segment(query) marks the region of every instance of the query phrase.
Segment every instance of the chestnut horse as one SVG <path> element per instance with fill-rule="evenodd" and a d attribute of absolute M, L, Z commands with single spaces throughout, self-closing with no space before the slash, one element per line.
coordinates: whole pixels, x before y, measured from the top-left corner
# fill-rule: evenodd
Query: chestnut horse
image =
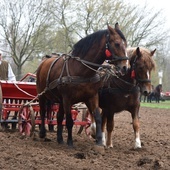
<path fill-rule="evenodd" d="M 113 147 L 112 142 L 112 133 L 114 126 L 114 114 L 125 110 L 130 112 L 132 117 L 132 123 L 135 136 L 135 148 L 141 148 L 141 144 L 139 130 L 139 119 L 140 97 L 140 93 L 144 95 L 148 95 L 152 90 L 151 81 L 151 72 L 155 67 L 155 63 L 153 59 L 153 56 L 156 50 L 150 51 L 145 48 L 141 48 L 129 48 L 128 51 L 128 56 L 129 54 L 131 68 L 127 74 L 119 78 L 115 77 L 110 78 L 105 86 L 101 89 L 100 94 L 100 105 L 102 109 L 102 126 L 103 144 L 109 148 Z M 105 124 L 107 131 L 107 142 L 105 139 Z"/>
<path fill-rule="evenodd" d="M 72 119 L 71 112 L 71 106 L 76 103 L 80 102 L 84 102 L 90 111 L 94 116 L 96 123 L 96 145 L 102 145 L 101 118 L 98 101 L 98 90 L 102 85 L 103 81 L 98 73 L 98 67 L 105 67 L 101 64 L 106 60 L 112 60 L 118 70 L 122 72 L 126 72 L 129 67 L 129 61 L 127 55 L 126 47 L 127 45 L 126 40 L 122 32 L 120 30 L 117 22 L 114 29 L 109 24 L 107 30 L 101 30 L 87 36 L 74 45 L 72 52 L 68 55 L 63 55 L 57 58 L 50 58 L 43 61 L 38 68 L 36 78 L 37 76 L 37 90 L 39 98 L 40 111 L 41 119 L 41 125 L 39 134 L 40 138 L 45 138 L 46 134 L 45 123 L 46 108 L 46 104 L 49 100 L 53 103 L 59 103 L 59 110 L 57 114 L 57 142 L 60 144 L 64 143 L 62 132 L 63 132 L 63 127 L 62 122 L 64 118 L 64 114 L 66 117 L 66 126 L 68 134 L 67 141 L 67 146 L 73 146 L 72 131 L 73 125 L 74 123 Z"/>

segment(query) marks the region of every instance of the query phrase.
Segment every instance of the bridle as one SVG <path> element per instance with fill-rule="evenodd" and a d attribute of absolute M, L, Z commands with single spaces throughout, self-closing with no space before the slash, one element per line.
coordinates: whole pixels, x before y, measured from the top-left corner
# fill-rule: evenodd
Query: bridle
<path fill-rule="evenodd" d="M 120 56 L 115 55 L 114 51 L 111 45 L 110 44 L 109 39 L 110 41 L 110 35 L 109 32 L 106 36 L 106 50 L 105 51 L 106 57 L 108 60 L 108 61 L 110 64 L 117 61 L 129 60 L 129 58 L 125 56 L 120 57 Z"/>
<path fill-rule="evenodd" d="M 151 80 L 149 79 L 140 79 L 137 75 L 135 70 L 136 68 L 136 63 L 138 56 L 136 55 L 131 68 L 131 78 L 133 79 L 137 79 L 135 80 L 139 83 L 151 83 Z"/>

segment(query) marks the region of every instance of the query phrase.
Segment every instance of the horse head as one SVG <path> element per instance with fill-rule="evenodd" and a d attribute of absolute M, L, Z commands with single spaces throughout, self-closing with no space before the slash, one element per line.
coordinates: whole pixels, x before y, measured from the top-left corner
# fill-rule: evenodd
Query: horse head
<path fill-rule="evenodd" d="M 121 72 L 123 75 L 130 68 L 129 59 L 127 56 L 127 49 L 126 51 L 127 44 L 126 40 L 122 32 L 120 31 L 118 23 L 116 23 L 114 28 L 108 25 L 108 28 L 104 30 L 100 30 L 89 35 L 85 37 L 79 41 L 73 46 L 73 51 L 72 49 L 71 55 L 76 57 L 77 56 L 84 61 L 90 61 L 97 64 L 101 64 L 105 61 L 110 61 L 110 63 L 114 65 L 117 71 Z M 94 66 L 93 68 L 97 69 L 99 69 Z"/>
<path fill-rule="evenodd" d="M 127 45 L 126 39 L 125 37 L 121 31 L 119 27 L 118 23 L 115 24 L 115 29 L 114 29 L 108 25 L 108 33 L 106 37 L 106 48 L 105 52 L 106 58 L 110 64 L 114 64 L 117 71 L 123 74 L 127 73 L 127 72 L 130 67 L 129 59 L 127 55 L 127 49 L 126 51 Z"/>
<path fill-rule="evenodd" d="M 128 54 L 130 58 L 131 70 L 131 78 L 134 79 L 139 86 L 140 87 L 140 91 L 143 95 L 147 96 L 148 95 L 152 92 L 151 77 L 151 71 L 155 69 L 155 63 L 153 59 L 153 56 L 156 50 L 151 51 L 145 48 L 138 47 L 136 48 L 132 48 L 128 49 Z"/>

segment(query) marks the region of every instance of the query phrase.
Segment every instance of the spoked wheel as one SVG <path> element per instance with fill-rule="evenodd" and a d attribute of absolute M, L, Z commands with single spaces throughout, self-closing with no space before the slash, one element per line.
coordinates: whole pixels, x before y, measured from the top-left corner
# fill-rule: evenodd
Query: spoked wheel
<path fill-rule="evenodd" d="M 33 106 L 23 106 L 20 110 L 19 114 L 18 123 L 19 132 L 23 135 L 30 136 L 32 136 L 34 132 L 35 128 L 35 120 L 34 111 L 32 107 Z"/>

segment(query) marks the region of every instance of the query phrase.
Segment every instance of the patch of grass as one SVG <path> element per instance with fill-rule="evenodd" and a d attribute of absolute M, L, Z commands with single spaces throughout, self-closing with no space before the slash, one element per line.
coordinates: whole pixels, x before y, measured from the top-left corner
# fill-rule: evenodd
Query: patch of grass
<path fill-rule="evenodd" d="M 170 100 L 165 100 L 167 101 L 160 101 L 160 103 L 156 103 L 155 101 L 152 101 L 152 103 L 150 103 L 144 102 L 146 103 L 142 102 L 141 103 L 141 107 L 145 107 L 156 108 L 166 109 L 170 109 Z"/>

